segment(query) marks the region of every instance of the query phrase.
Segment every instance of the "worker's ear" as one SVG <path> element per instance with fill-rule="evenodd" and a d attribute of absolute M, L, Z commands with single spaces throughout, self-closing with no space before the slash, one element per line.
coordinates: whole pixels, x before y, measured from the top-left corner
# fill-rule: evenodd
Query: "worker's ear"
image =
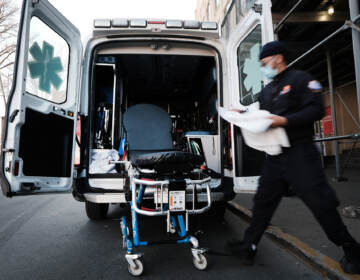
<path fill-rule="evenodd" d="M 282 54 L 278 54 L 276 60 L 277 65 L 281 64 L 286 63 L 286 62 L 283 55 Z"/>

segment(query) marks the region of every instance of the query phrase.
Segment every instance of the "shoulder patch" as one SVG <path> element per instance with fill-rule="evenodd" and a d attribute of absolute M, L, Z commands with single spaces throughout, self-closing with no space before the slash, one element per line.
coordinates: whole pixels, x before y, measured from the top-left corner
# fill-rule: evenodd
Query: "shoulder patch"
<path fill-rule="evenodd" d="M 286 94 L 287 93 L 291 91 L 291 85 L 287 85 L 283 87 L 281 93 L 280 91 L 280 95 Z"/>
<path fill-rule="evenodd" d="M 308 88 L 313 91 L 316 92 L 320 92 L 322 90 L 322 86 L 320 82 L 316 80 L 313 80 L 308 83 Z"/>

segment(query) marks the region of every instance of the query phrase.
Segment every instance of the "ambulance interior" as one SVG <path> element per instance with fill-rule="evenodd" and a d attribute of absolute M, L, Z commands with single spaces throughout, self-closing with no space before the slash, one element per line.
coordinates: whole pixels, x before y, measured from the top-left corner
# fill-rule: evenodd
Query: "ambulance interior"
<path fill-rule="evenodd" d="M 127 139 L 122 123 L 123 113 L 131 106 L 144 103 L 156 105 L 168 112 L 172 121 L 172 134 L 175 150 L 190 152 L 203 155 L 205 159 L 204 165 L 211 170 L 213 176 L 219 178 L 221 171 L 221 155 L 219 129 L 219 119 L 216 108 L 219 98 L 216 63 L 215 56 L 146 54 L 96 54 L 94 66 L 94 75 L 92 89 L 93 94 L 91 107 L 95 109 L 91 117 L 90 157 L 89 176 L 94 177 L 121 176 L 115 165 L 108 165 L 109 161 L 124 157 L 123 150 L 119 149 L 122 139 Z"/>

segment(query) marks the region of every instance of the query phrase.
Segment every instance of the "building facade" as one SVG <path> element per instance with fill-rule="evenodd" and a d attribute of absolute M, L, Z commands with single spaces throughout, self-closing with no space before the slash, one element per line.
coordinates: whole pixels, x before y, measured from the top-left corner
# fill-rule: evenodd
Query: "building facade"
<path fill-rule="evenodd" d="M 284 42 L 290 52 L 290 63 L 296 68 L 310 72 L 314 77 L 322 83 L 324 90 L 324 98 L 326 110 L 326 117 L 316 125 L 317 137 L 322 138 L 355 134 L 360 132 L 359 104 L 360 86 L 356 78 L 359 74 L 359 69 L 356 69 L 356 52 L 353 48 L 356 26 L 351 28 L 346 22 L 350 18 L 354 18 L 354 12 L 358 14 L 358 7 L 348 0 L 327 1 L 319 0 L 306 0 L 302 1 L 288 0 L 271 0 L 271 14 L 274 33 L 274 38 Z M 240 28 L 250 10 L 255 10 L 261 14 L 261 5 L 267 1 L 261 0 L 198 0 L 195 15 L 196 20 L 203 21 L 216 21 L 221 27 L 222 37 L 228 40 L 232 33 Z M 349 138 L 336 141 L 325 141 L 320 145 L 325 156 L 330 156 L 343 153 L 343 151 L 351 151 L 355 148 L 360 148 L 360 139 Z M 360 20 L 354 23 L 359 27 Z M 331 90 L 330 84 L 333 84 L 333 90 Z"/>

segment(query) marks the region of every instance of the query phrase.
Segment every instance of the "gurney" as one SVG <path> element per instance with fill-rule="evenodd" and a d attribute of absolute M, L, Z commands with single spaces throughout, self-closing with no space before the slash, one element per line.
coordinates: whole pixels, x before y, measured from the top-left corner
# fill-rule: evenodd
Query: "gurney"
<path fill-rule="evenodd" d="M 123 245 L 126 250 L 125 257 L 128 263 L 128 272 L 135 276 L 140 276 L 144 270 L 143 253 L 137 252 L 137 248 L 143 246 L 174 243 L 179 244 L 190 244 L 195 269 L 204 270 L 207 266 L 207 260 L 205 254 L 207 249 L 200 247 L 198 239 L 189 232 L 189 216 L 203 213 L 211 208 L 211 192 L 210 183 L 211 177 L 203 173 L 201 166 L 204 162 L 203 157 L 192 153 L 174 150 L 171 134 L 172 122 L 167 112 L 156 106 L 148 104 L 139 104 L 131 107 L 124 113 L 123 124 L 126 134 L 126 158 L 123 160 L 110 162 L 116 164 L 126 173 L 129 181 L 127 200 L 130 205 L 131 215 L 126 215 L 121 218 L 121 227 L 123 238 Z M 140 240 L 138 215 L 154 216 L 164 216 L 166 220 L 166 231 L 170 238 L 166 240 L 146 241 Z M 206 192 L 206 201 L 201 204 L 197 202 L 198 192 Z M 148 201 L 150 197 L 153 201 L 153 209 L 143 206 L 144 200 Z"/>

